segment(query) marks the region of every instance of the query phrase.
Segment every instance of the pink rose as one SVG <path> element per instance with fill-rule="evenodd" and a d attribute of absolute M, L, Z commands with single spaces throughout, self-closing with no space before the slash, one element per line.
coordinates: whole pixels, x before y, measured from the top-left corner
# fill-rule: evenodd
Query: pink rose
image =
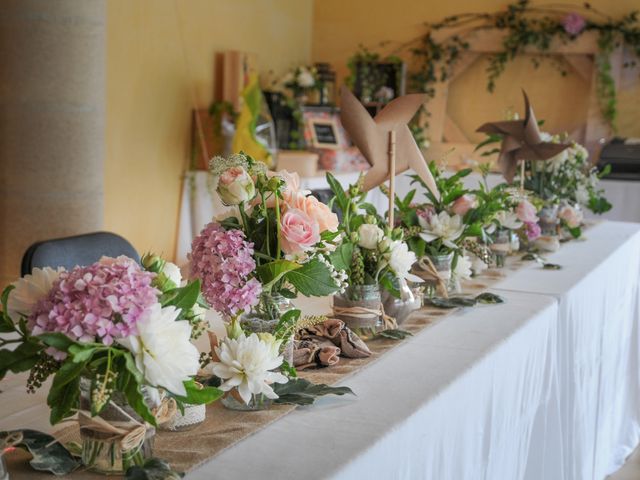
<path fill-rule="evenodd" d="M 534 205 L 527 200 L 522 200 L 516 208 L 516 214 L 519 220 L 525 223 L 536 223 L 539 219 L 537 215 L 537 211 Z"/>
<path fill-rule="evenodd" d="M 471 196 L 465 194 L 454 201 L 454 202 L 451 208 L 452 213 L 456 214 L 462 217 L 471 209 L 475 207 L 475 199 Z"/>
<path fill-rule="evenodd" d="M 586 26 L 586 19 L 577 13 L 568 13 L 562 20 L 562 24 L 564 29 L 568 34 L 572 36 L 576 36 L 582 32 Z"/>
<path fill-rule="evenodd" d="M 565 205 L 559 210 L 558 215 L 559 218 L 564 221 L 569 228 L 575 228 L 580 226 L 582 222 L 583 218 L 583 214 L 580 210 L 573 207 L 569 205 Z"/>
<path fill-rule="evenodd" d="M 540 226 L 536 223 L 532 222 L 526 222 L 525 225 L 525 232 L 529 241 L 532 241 L 538 238 L 541 234 L 541 230 Z"/>
<path fill-rule="evenodd" d="M 339 224 L 338 216 L 330 210 L 328 206 L 321 202 L 315 196 L 306 196 L 300 191 L 290 195 L 288 200 L 286 200 L 286 208 L 291 208 L 303 211 L 312 219 L 317 222 L 321 233 L 325 231 L 336 231 Z"/>
<path fill-rule="evenodd" d="M 311 218 L 304 212 L 298 209 L 290 208 L 281 216 L 281 232 L 282 248 L 285 254 L 297 254 L 309 250 L 320 241 L 320 235 L 318 222 Z"/>
<path fill-rule="evenodd" d="M 220 175 L 218 182 L 217 191 L 222 201 L 226 205 L 237 205 L 250 200 L 255 196 L 255 186 L 253 180 L 242 166 L 235 166 L 228 169 Z"/>

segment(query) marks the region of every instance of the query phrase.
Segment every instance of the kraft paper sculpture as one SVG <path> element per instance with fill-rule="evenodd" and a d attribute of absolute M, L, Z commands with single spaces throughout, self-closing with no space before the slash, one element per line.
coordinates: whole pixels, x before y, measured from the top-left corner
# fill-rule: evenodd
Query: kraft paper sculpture
<path fill-rule="evenodd" d="M 525 105 L 525 120 L 514 120 L 486 123 L 477 129 L 478 132 L 502 136 L 502 144 L 498 159 L 498 166 L 507 182 L 512 183 L 519 161 L 548 160 L 568 148 L 569 144 L 561 144 L 543 141 L 539 130 L 537 121 L 527 95 L 523 90 Z"/>

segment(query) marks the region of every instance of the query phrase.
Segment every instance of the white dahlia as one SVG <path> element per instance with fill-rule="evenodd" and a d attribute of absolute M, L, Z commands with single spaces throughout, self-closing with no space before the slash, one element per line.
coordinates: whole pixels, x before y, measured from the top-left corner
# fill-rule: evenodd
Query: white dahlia
<path fill-rule="evenodd" d="M 15 288 L 9 294 L 7 305 L 7 312 L 10 318 L 16 322 L 18 321 L 21 315 L 27 317 L 31 314 L 36 304 L 47 296 L 51 289 L 53 284 L 64 270 L 63 268 L 53 269 L 49 267 L 42 268 L 34 268 L 31 274 L 26 275 L 13 283 Z"/>

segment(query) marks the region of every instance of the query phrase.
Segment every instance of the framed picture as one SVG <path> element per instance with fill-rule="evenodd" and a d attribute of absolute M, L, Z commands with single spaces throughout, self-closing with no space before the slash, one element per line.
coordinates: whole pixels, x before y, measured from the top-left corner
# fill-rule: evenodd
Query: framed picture
<path fill-rule="evenodd" d="M 309 130 L 311 134 L 311 147 L 323 149 L 337 149 L 341 146 L 338 134 L 338 128 L 336 120 L 331 118 L 327 119 L 309 118 L 307 120 Z"/>

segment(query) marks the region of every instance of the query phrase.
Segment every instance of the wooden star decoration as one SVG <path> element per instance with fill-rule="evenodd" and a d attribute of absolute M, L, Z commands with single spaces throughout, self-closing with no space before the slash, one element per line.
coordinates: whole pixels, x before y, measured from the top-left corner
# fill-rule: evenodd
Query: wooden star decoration
<path fill-rule="evenodd" d="M 349 89 L 343 86 L 341 90 L 341 121 L 353 142 L 358 148 L 371 166 L 364 178 L 363 191 L 370 190 L 380 185 L 390 178 L 389 163 L 389 131 L 396 131 L 396 166 L 394 176 L 411 168 L 424 182 L 427 187 L 435 196 L 439 197 L 437 186 L 425 160 L 407 124 L 426 100 L 426 94 L 411 94 L 396 98 L 389 103 L 373 118 Z"/>
<path fill-rule="evenodd" d="M 562 152 L 571 145 L 543 141 L 533 109 L 526 94 L 523 89 L 525 105 L 525 120 L 515 120 L 485 123 L 476 130 L 479 132 L 503 136 L 498 161 L 498 165 L 508 183 L 512 183 L 519 161 L 530 160 L 547 160 Z"/>

